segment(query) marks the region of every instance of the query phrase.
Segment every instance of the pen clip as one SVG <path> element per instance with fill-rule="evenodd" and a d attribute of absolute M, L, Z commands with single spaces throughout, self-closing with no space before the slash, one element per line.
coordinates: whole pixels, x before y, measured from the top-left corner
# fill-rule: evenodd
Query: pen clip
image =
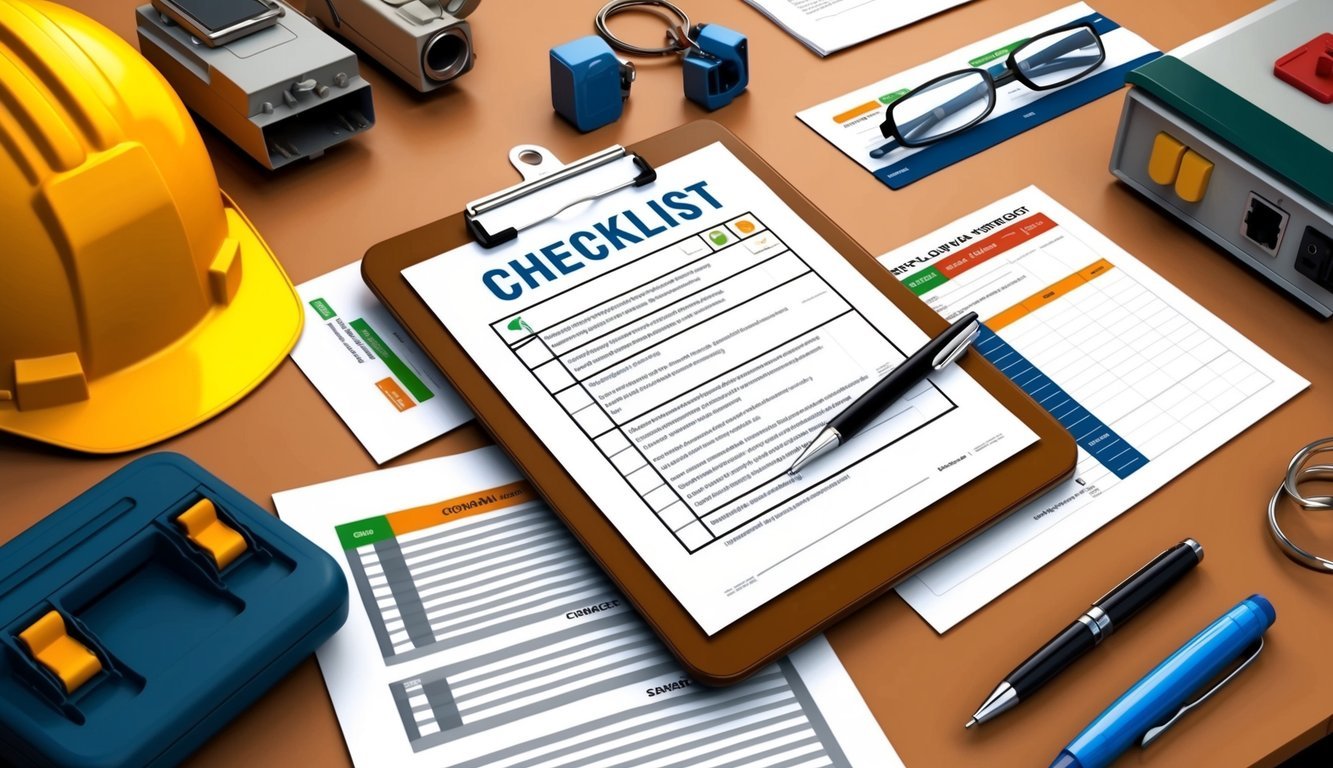
<path fill-rule="evenodd" d="M 1265 645 L 1262 637 L 1249 647 L 1254 649 L 1247 658 L 1209 690 L 1193 701 L 1184 705 L 1165 722 L 1148 730 L 1143 736 L 1140 745 L 1144 749 L 1162 735 L 1189 711 L 1201 704 L 1229 683 L 1241 672 L 1256 660 Z"/>
<path fill-rule="evenodd" d="M 980 332 L 980 322 L 974 319 L 961 333 L 956 334 L 952 340 L 935 356 L 932 365 L 935 370 L 941 370 L 955 361 L 965 353 Z"/>

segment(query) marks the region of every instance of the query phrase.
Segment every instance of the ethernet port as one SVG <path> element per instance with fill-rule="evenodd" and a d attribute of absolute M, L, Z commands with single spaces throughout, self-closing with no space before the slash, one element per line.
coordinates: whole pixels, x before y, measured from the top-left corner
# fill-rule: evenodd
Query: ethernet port
<path fill-rule="evenodd" d="M 1298 272 L 1327 289 L 1333 290 L 1333 238 L 1307 226 L 1296 256 L 1295 266 Z"/>
<path fill-rule="evenodd" d="M 1257 245 L 1272 257 L 1276 255 L 1288 222 L 1289 215 L 1276 206 L 1254 193 L 1250 193 L 1247 202 L 1247 208 L 1242 225 L 1242 234 Z"/>

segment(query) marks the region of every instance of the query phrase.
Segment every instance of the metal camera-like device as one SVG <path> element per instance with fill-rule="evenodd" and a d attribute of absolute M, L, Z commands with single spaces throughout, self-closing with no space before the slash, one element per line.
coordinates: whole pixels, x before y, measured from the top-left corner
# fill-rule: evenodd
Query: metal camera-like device
<path fill-rule="evenodd" d="M 267 168 L 278 169 L 304 158 L 317 158 L 327 150 L 373 127 L 375 118 L 370 85 L 360 75 L 355 53 L 278 0 L 152 0 L 136 9 L 136 29 L 141 52 L 167 80 L 185 104 Z"/>
<path fill-rule="evenodd" d="M 306 11 L 329 31 L 340 36 L 377 61 L 420 92 L 429 92 L 447 84 L 470 70 L 475 62 L 470 26 L 464 19 L 476 9 L 481 0 L 309 0 Z"/>

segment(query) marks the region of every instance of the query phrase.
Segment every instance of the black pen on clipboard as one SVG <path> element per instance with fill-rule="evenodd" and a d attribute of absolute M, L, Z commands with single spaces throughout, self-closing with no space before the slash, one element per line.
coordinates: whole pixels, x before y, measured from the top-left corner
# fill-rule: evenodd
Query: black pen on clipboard
<path fill-rule="evenodd" d="M 793 475 L 816 458 L 836 448 L 867 426 L 889 406 L 933 372 L 943 369 L 961 357 L 976 339 L 980 331 L 979 319 L 975 312 L 969 312 L 924 345 L 827 423 L 814 439 L 798 456 L 788 471 L 788 475 Z"/>

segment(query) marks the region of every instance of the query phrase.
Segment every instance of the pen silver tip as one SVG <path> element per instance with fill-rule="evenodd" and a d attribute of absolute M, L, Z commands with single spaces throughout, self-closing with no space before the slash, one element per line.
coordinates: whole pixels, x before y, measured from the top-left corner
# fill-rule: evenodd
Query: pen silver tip
<path fill-rule="evenodd" d="M 970 729 L 974 725 L 978 723 L 978 720 L 974 717 L 969 720 L 964 727 Z"/>
<path fill-rule="evenodd" d="M 809 463 L 817 457 L 837 447 L 841 442 L 841 434 L 835 429 L 826 426 L 798 456 L 788 471 L 787 475 L 796 475 L 799 469 Z"/>
<path fill-rule="evenodd" d="M 974 724 L 987 722 L 1003 712 L 1015 706 L 1019 700 L 1017 692 L 1007 680 L 999 685 L 975 713 L 966 727 L 970 728 Z"/>

